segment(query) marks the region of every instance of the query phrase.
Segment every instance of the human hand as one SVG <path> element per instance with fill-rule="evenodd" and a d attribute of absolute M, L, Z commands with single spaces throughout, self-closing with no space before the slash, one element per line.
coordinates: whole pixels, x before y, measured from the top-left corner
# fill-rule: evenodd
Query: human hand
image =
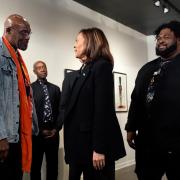
<path fill-rule="evenodd" d="M 41 131 L 41 134 L 45 137 L 49 135 L 50 135 L 50 130 L 45 129 Z"/>
<path fill-rule="evenodd" d="M 9 149 L 9 144 L 7 140 L 8 139 L 3 139 L 1 140 L 0 141 L 0 162 L 3 162 L 7 157 Z"/>
<path fill-rule="evenodd" d="M 56 129 L 51 129 L 53 130 L 43 130 L 42 132 L 44 136 L 46 139 L 49 138 L 54 137 L 57 131 Z"/>
<path fill-rule="evenodd" d="M 135 144 L 136 132 L 134 131 L 130 131 L 128 132 L 127 133 L 127 141 L 130 147 L 134 149 L 136 148 Z"/>
<path fill-rule="evenodd" d="M 97 152 L 93 151 L 93 165 L 96 170 L 102 170 L 104 168 L 105 164 L 105 155 L 103 154 L 95 153 Z"/>

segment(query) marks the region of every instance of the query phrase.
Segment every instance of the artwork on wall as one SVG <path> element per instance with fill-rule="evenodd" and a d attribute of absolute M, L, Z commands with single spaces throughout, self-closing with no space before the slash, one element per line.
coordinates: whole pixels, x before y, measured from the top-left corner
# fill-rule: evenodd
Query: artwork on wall
<path fill-rule="evenodd" d="M 114 78 L 114 98 L 115 108 L 116 112 L 126 112 L 128 111 L 127 94 L 127 74 L 118 72 L 113 72 Z"/>

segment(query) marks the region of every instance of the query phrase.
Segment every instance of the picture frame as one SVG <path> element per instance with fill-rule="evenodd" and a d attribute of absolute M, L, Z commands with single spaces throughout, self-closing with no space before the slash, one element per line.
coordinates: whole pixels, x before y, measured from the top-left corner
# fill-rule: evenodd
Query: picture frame
<path fill-rule="evenodd" d="M 128 110 L 127 92 L 127 74 L 118 72 L 113 72 L 114 82 L 114 100 L 115 108 L 116 112 L 127 112 Z"/>

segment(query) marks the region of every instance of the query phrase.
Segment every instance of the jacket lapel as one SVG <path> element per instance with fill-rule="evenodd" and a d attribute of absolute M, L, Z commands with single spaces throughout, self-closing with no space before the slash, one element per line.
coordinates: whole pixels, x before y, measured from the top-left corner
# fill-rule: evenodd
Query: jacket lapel
<path fill-rule="evenodd" d="M 91 63 L 87 65 L 86 66 L 81 74 L 79 69 L 79 76 L 77 76 L 77 79 L 74 85 L 71 96 L 69 104 L 66 111 L 66 116 L 68 115 L 74 106 L 79 94 L 82 87 L 90 73 L 91 68 L 92 64 Z"/>
<path fill-rule="evenodd" d="M 38 81 L 37 79 L 34 84 L 35 84 L 35 85 L 34 89 L 35 87 L 34 91 L 37 91 L 32 94 L 36 95 L 36 100 L 37 98 L 39 102 L 40 99 L 42 102 L 42 95 L 44 97 L 44 93 L 42 88 Z M 45 98 L 43 98 L 43 99 L 44 99 Z"/>

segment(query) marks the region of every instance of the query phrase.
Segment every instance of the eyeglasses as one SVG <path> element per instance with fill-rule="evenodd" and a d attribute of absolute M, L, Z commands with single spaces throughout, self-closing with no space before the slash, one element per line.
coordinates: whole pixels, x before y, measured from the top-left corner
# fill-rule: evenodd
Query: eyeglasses
<path fill-rule="evenodd" d="M 19 35 L 20 34 L 23 36 L 31 36 L 32 32 L 30 30 L 30 32 L 27 30 L 21 30 L 23 31 L 19 31 Z"/>
<path fill-rule="evenodd" d="M 18 32 L 21 36 L 25 37 L 26 36 L 31 36 L 32 32 L 24 29 L 24 30 L 19 31 L 16 29 L 12 27 L 12 29 L 13 29 Z"/>

